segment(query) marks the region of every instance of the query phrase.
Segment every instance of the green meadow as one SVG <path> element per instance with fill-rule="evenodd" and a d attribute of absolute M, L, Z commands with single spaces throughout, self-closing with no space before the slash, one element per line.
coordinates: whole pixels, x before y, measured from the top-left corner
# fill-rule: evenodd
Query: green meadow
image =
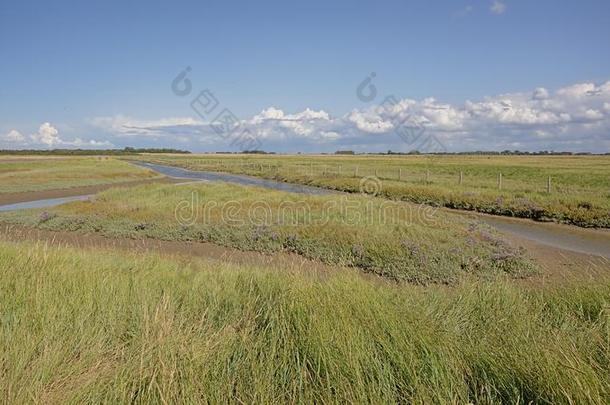
<path fill-rule="evenodd" d="M 364 177 L 379 179 L 379 184 L 375 189 L 377 195 L 391 199 L 501 215 L 562 222 L 585 227 L 610 227 L 610 156 L 444 156 L 440 155 L 372 156 L 321 156 L 229 155 L 149 156 L 139 158 L 147 161 L 197 170 L 217 171 L 242 174 L 351 192 L 360 192 Z"/>
<path fill-rule="evenodd" d="M 21 157 L 9 158 L 5 156 L 0 158 L 0 193 L 8 193 L 32 191 L 38 191 L 104 184 L 109 184 L 150 179 L 158 176 L 150 171 L 113 158 L 104 157 L 68 158 L 27 158 Z"/>

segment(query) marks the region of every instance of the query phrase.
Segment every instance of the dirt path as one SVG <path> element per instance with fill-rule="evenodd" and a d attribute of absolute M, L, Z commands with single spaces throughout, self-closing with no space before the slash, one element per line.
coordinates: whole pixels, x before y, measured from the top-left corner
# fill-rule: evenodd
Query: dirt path
<path fill-rule="evenodd" d="M 0 205 L 5 205 L 23 202 L 58 198 L 93 194 L 110 188 L 125 187 L 130 187 L 143 184 L 158 183 L 177 183 L 179 180 L 163 177 L 155 177 L 157 178 L 116 183 L 101 184 L 88 186 L 83 186 L 60 189 L 9 193 L 0 193 Z"/>

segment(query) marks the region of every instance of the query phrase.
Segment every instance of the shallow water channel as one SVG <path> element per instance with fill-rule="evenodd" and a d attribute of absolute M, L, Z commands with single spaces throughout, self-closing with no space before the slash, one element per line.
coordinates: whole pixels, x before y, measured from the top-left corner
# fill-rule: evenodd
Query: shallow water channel
<path fill-rule="evenodd" d="M 237 184 L 262 187 L 277 190 L 302 194 L 317 195 L 327 195 L 337 193 L 333 191 L 320 188 L 257 178 L 249 176 L 203 171 L 196 171 L 144 162 L 131 162 L 137 165 L 150 169 L 156 172 L 172 178 L 205 180 L 210 181 L 219 181 Z"/>
<path fill-rule="evenodd" d="M 610 258 L 610 232 L 602 230 L 585 229 L 574 226 L 552 223 L 545 223 L 535 222 L 530 220 L 487 215 L 477 215 L 478 219 L 502 232 L 510 233 L 522 238 L 532 240 L 543 244 L 561 249 L 602 256 Z"/>
<path fill-rule="evenodd" d="M 11 211 L 25 209 L 44 208 L 56 206 L 65 203 L 75 201 L 81 201 L 89 199 L 93 195 L 86 195 L 63 197 L 57 198 L 36 200 L 3 205 L 0 206 L 0 212 L 7 211 Z"/>

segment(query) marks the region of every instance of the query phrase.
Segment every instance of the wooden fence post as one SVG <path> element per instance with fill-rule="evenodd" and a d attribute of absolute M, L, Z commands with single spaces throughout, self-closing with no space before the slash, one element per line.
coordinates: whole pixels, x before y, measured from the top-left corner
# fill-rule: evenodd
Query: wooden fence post
<path fill-rule="evenodd" d="M 499 173 L 498 182 L 498 187 L 501 191 L 502 187 L 502 173 Z"/>
<path fill-rule="evenodd" d="M 461 170 L 459 173 L 459 184 L 462 185 L 463 181 L 463 173 Z"/>
<path fill-rule="evenodd" d="M 548 176 L 547 183 L 547 193 L 551 193 L 551 176 Z"/>
<path fill-rule="evenodd" d="M 403 180 L 402 179 L 402 168 L 399 168 L 399 181 Z"/>

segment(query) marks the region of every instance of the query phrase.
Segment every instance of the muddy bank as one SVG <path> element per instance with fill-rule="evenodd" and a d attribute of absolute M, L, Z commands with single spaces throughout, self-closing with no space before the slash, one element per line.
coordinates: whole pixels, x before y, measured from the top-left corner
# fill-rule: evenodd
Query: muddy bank
<path fill-rule="evenodd" d="M 327 265 L 321 262 L 306 259 L 296 254 L 284 253 L 267 254 L 239 250 L 205 242 L 183 242 L 146 239 L 110 238 L 96 234 L 87 234 L 75 232 L 61 232 L 41 230 L 17 225 L 0 223 L 0 240 L 15 242 L 29 241 L 48 243 L 55 246 L 65 246 L 77 248 L 89 248 L 110 249 L 134 253 L 155 252 L 186 262 L 196 258 L 211 260 L 215 262 L 266 267 L 270 266 L 289 269 L 299 269 L 312 272 L 322 276 L 331 271 L 349 271 L 372 282 L 388 283 L 393 284 L 391 281 L 375 275 L 344 267 Z M 603 257 L 557 249 L 519 237 L 509 236 L 507 240 L 511 246 L 524 248 L 528 256 L 540 265 L 541 273 L 531 277 L 512 281 L 526 286 L 537 287 L 556 286 L 569 283 L 577 283 L 610 277 L 610 260 Z"/>
<path fill-rule="evenodd" d="M 469 212 L 459 212 L 459 214 L 488 224 L 506 236 L 510 236 L 522 240 L 529 240 L 538 244 L 561 250 L 565 250 L 585 254 L 605 257 L 610 259 L 610 230 L 583 228 L 571 225 L 548 222 L 544 223 L 520 218 L 505 217 Z M 454 209 L 446 212 L 457 213 Z"/>
<path fill-rule="evenodd" d="M 266 254 L 255 252 L 248 252 L 204 242 L 178 242 L 147 239 L 109 238 L 100 235 L 61 231 L 63 232 L 50 231 L 9 224 L 0 223 L 0 240 L 17 242 L 26 241 L 36 241 L 45 242 L 58 246 L 66 246 L 78 248 L 91 248 L 114 249 L 131 252 L 157 252 L 162 254 L 184 258 L 202 258 L 223 263 L 262 266 L 279 266 L 287 268 L 303 268 L 308 270 L 324 272 L 341 269 L 341 267 L 330 266 L 323 263 L 306 259 L 296 254 L 282 253 Z"/>
<path fill-rule="evenodd" d="M 541 271 L 538 275 L 517 281 L 522 284 L 533 286 L 558 286 L 566 284 L 585 283 L 595 280 L 606 279 L 610 276 L 610 259 L 600 256 L 560 249 L 541 243 L 506 233 L 505 239 L 511 246 L 524 249 L 526 255 L 539 265 Z"/>
<path fill-rule="evenodd" d="M 144 184 L 157 183 L 175 183 L 179 180 L 163 177 L 155 177 L 157 178 L 116 183 L 101 184 L 97 185 L 72 187 L 70 188 L 34 191 L 11 193 L 0 193 L 0 205 L 5 205 L 18 203 L 52 199 L 76 196 L 84 196 L 94 194 L 111 188 L 124 187 L 130 187 Z"/>
<path fill-rule="evenodd" d="M 483 222 L 493 227 L 501 233 L 504 240 L 511 246 L 524 249 L 526 255 L 539 265 L 541 272 L 537 275 L 517 282 L 521 284 L 534 287 L 557 286 L 568 284 L 579 284 L 610 277 L 610 231 L 602 229 L 588 229 L 571 225 L 552 223 L 542 223 L 520 218 L 500 217 L 488 214 L 469 212 L 462 212 L 459 214 L 474 220 Z M 457 211 L 447 209 L 450 213 Z"/>

